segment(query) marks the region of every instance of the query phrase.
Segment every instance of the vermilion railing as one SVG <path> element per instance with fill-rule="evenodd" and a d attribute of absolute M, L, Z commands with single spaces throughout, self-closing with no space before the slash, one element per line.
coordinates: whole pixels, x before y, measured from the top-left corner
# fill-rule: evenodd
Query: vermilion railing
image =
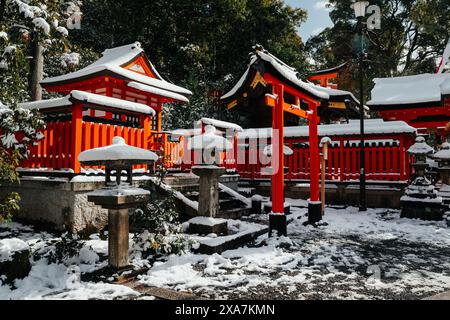
<path fill-rule="evenodd" d="M 195 152 L 187 151 L 187 138 L 183 137 L 177 142 L 168 141 L 166 134 L 155 132 L 145 133 L 144 128 L 135 128 L 118 125 L 88 122 L 82 121 L 81 126 L 81 133 L 76 133 L 81 139 L 81 151 L 104 146 L 111 144 L 113 136 L 120 136 L 124 138 L 127 144 L 157 152 L 162 156 L 162 162 L 166 168 L 184 171 L 189 171 L 198 157 Z M 406 151 L 413 142 L 413 138 L 409 135 L 400 134 L 391 136 L 367 136 L 366 153 L 366 169 L 367 179 L 373 181 L 405 181 L 409 179 L 411 172 L 411 163 Z M 74 142 L 72 121 L 62 121 L 60 122 L 49 122 L 42 132 L 44 137 L 37 145 L 30 148 L 30 155 L 28 159 L 22 162 L 21 166 L 27 168 L 46 168 L 66 170 L 75 168 L 74 155 Z M 270 165 L 261 150 L 265 147 L 256 140 L 235 141 L 233 150 L 221 154 L 221 166 L 238 172 L 242 178 L 253 179 L 268 179 L 271 177 L 263 170 Z M 359 156 L 360 148 L 356 137 L 335 137 L 329 149 L 328 161 L 326 163 L 326 179 L 330 181 L 349 181 L 358 180 L 360 169 Z M 310 150 L 306 138 L 286 138 L 285 143 L 294 151 L 293 155 L 285 156 L 286 180 L 309 180 L 310 176 L 309 166 Z M 270 140 L 263 143 L 270 144 Z M 135 168 L 143 168 L 142 165 Z"/>
<path fill-rule="evenodd" d="M 26 168 L 49 168 L 57 170 L 62 169 L 74 169 L 73 142 L 73 128 L 71 120 L 65 122 L 50 122 L 46 124 L 46 128 L 42 130 L 43 138 L 34 146 L 30 148 L 29 158 L 20 165 Z M 118 136 L 123 137 L 127 144 L 138 147 L 148 149 L 150 145 L 150 141 L 145 137 L 144 130 L 140 128 L 135 128 L 116 125 L 86 122 L 82 122 L 81 127 L 81 131 L 78 135 L 81 139 L 81 151 L 88 150 L 94 148 L 106 146 L 111 144 L 113 137 Z M 145 166 L 137 166 L 134 168 L 142 168 Z"/>
<path fill-rule="evenodd" d="M 409 135 L 401 135 L 386 137 L 377 137 L 368 135 L 365 149 L 366 153 L 366 176 L 369 181 L 407 181 L 410 177 L 412 169 L 410 159 L 407 155 L 407 149 L 413 144 L 413 138 Z M 235 148 L 232 152 L 223 153 L 221 157 L 221 166 L 237 170 L 241 177 L 254 180 L 259 179 L 267 179 L 271 177 L 264 169 L 270 166 L 270 160 L 262 152 L 265 145 L 270 144 L 270 140 L 265 142 L 264 146 L 256 140 L 239 141 L 239 148 L 235 140 Z M 351 181 L 359 179 L 360 171 L 360 151 L 359 142 L 356 137 L 350 138 L 339 137 L 334 139 L 328 150 L 328 159 L 326 163 L 326 179 L 330 181 Z M 306 138 L 286 138 L 284 143 L 293 150 L 293 154 L 285 157 L 286 180 L 310 180 L 310 150 Z M 178 167 L 183 171 L 189 171 L 192 165 L 192 160 L 196 156 L 191 152 L 191 158 L 177 159 L 173 161 L 182 165 L 173 165 L 172 168 Z M 179 146 L 181 151 L 183 145 L 180 141 Z"/>

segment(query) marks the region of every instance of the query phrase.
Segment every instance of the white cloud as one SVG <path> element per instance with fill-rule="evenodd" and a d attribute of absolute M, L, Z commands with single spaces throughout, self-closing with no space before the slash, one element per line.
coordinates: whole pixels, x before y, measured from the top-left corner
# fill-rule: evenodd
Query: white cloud
<path fill-rule="evenodd" d="M 315 36 L 319 34 L 324 30 L 325 30 L 325 27 L 317 27 L 319 28 L 315 28 L 311 33 L 312 36 Z"/>
<path fill-rule="evenodd" d="M 327 6 L 329 6 L 329 2 L 327 1 L 317 1 L 314 6 L 315 9 L 318 10 L 330 11 L 330 8 Z"/>

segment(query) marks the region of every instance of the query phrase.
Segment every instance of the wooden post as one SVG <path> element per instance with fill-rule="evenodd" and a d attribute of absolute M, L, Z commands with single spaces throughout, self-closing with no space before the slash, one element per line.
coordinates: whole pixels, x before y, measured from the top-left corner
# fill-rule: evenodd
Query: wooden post
<path fill-rule="evenodd" d="M 78 156 L 82 149 L 82 117 L 83 107 L 81 103 L 78 103 L 72 106 L 72 125 L 71 129 L 72 133 L 71 137 L 72 141 L 72 148 L 71 152 L 72 162 L 72 167 L 71 167 L 74 171 L 74 173 L 80 173 L 81 170 L 81 166 L 78 160 Z"/>
<path fill-rule="evenodd" d="M 324 216 L 325 202 L 325 194 L 326 196 L 325 187 L 325 181 L 326 161 L 328 161 L 328 142 L 324 142 L 322 146 L 321 166 L 321 198 L 322 204 L 321 206 L 322 216 Z"/>

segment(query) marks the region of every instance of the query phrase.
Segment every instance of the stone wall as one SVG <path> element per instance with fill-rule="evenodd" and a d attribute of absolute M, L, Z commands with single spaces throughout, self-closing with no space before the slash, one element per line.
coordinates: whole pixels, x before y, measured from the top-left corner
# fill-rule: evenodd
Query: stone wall
<path fill-rule="evenodd" d="M 406 185 L 394 183 L 384 185 L 376 184 L 368 185 L 366 193 L 367 197 L 367 203 L 368 207 L 379 208 L 387 208 L 400 209 L 400 200 Z M 325 200 L 326 204 L 335 205 L 359 206 L 359 184 L 342 184 L 327 184 Z M 308 199 L 310 194 L 310 189 L 308 184 L 291 184 L 287 183 L 285 187 L 285 196 L 289 198 L 298 199 Z M 242 186 L 255 188 L 255 193 L 266 196 L 270 196 L 271 192 L 271 186 L 269 182 L 261 182 L 259 183 L 253 182 L 249 184 L 244 183 Z"/>
<path fill-rule="evenodd" d="M 106 226 L 108 221 L 107 210 L 101 208 L 87 201 L 87 194 L 92 191 L 103 187 L 104 183 L 99 179 L 94 179 L 90 182 L 71 182 L 66 178 L 28 177 L 21 178 L 20 184 L 3 183 L 0 187 L 0 196 L 2 197 L 11 192 L 16 192 L 21 196 L 20 211 L 15 217 L 21 220 L 42 226 L 48 229 L 62 231 L 80 232 L 94 230 L 101 230 Z M 138 185 L 144 180 L 141 180 L 135 183 Z"/>

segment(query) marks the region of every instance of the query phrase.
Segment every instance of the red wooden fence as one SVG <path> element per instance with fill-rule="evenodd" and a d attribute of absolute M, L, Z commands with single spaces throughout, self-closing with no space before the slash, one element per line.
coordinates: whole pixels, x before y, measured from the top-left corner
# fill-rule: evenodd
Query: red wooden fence
<path fill-rule="evenodd" d="M 155 132 L 145 135 L 144 128 L 135 128 L 116 125 L 87 122 L 82 122 L 81 127 L 81 146 L 82 151 L 111 144 L 112 138 L 119 135 L 130 145 L 159 152 L 163 157 L 163 162 L 166 168 L 179 169 L 183 171 L 189 171 L 197 156 L 194 152 L 187 151 L 187 138 L 182 137 L 179 142 L 168 142 L 166 134 Z M 366 151 L 366 169 L 367 179 L 373 181 L 405 181 L 409 179 L 411 171 L 410 159 L 405 152 L 414 140 L 408 135 L 399 134 L 395 136 L 367 136 Z M 72 121 L 64 122 L 49 122 L 43 132 L 44 138 L 31 148 L 29 158 L 20 165 L 26 168 L 49 168 L 57 170 L 74 169 L 73 140 L 74 142 Z M 270 175 L 263 171 L 265 167 L 270 166 L 268 158 L 261 153 L 265 145 L 259 145 L 258 140 L 238 141 L 234 139 L 235 149 L 221 154 L 221 165 L 229 169 L 237 170 L 242 178 L 253 179 L 269 179 Z M 329 149 L 329 154 L 326 166 L 326 179 L 330 181 L 351 181 L 358 180 L 360 169 L 359 156 L 360 148 L 356 137 L 334 137 L 333 142 Z M 285 157 L 286 180 L 310 180 L 310 152 L 307 138 L 291 138 L 287 137 L 284 142 L 294 151 L 293 155 Z M 270 144 L 270 140 L 263 143 Z M 143 168 L 142 165 L 135 168 Z"/>

